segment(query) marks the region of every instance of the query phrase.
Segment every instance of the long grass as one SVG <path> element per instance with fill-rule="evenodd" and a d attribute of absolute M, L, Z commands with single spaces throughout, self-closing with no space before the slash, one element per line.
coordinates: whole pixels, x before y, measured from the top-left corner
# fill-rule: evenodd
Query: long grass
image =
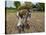
<path fill-rule="evenodd" d="M 44 17 L 44 12 L 33 12 L 32 11 L 30 20 L 29 23 L 30 21 L 30 26 L 31 28 L 29 30 L 25 29 L 26 34 L 27 33 L 31 32 L 29 33 L 34 32 L 44 32 L 44 19 L 45 15 Z M 17 20 L 18 20 L 15 14 L 17 12 L 14 10 L 7 10 L 6 13 L 7 13 L 6 16 L 6 23 L 7 21 L 6 26 L 6 33 L 9 33 L 7 34 L 12 33 L 15 34 L 13 33 L 18 33 L 18 30 L 16 28 Z"/>

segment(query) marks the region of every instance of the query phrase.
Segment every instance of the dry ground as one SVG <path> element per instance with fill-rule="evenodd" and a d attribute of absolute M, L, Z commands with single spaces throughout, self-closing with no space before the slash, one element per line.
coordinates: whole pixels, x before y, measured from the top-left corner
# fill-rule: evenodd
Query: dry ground
<path fill-rule="evenodd" d="M 45 15 L 44 17 L 44 12 L 32 12 L 30 20 L 30 27 L 32 27 L 28 30 L 25 30 L 26 34 L 28 32 L 44 32 L 44 19 Z M 14 34 L 12 33 L 18 33 L 16 28 L 17 20 L 18 20 L 16 16 L 16 13 L 7 13 L 6 16 L 6 33 L 10 34 L 10 33 Z"/>

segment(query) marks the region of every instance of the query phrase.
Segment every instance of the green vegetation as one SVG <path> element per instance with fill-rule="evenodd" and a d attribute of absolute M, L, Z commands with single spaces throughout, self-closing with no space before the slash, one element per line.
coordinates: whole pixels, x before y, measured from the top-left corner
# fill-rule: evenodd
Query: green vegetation
<path fill-rule="evenodd" d="M 21 3 L 19 1 L 14 1 L 14 5 L 16 8 L 12 8 L 12 7 L 10 7 L 8 8 L 7 6 L 6 9 L 8 9 L 8 10 L 15 10 L 13 12 L 19 11 L 17 11 L 22 9 L 32 9 L 33 11 L 37 11 L 38 12 L 39 11 L 39 12 L 44 12 L 45 11 L 45 4 L 44 3 L 36 3 L 36 5 L 34 5 L 33 3 L 30 2 L 25 2 L 25 5 L 23 5 L 21 6 Z M 12 12 L 12 11 L 11 11 Z"/>
<path fill-rule="evenodd" d="M 6 11 L 8 13 L 15 13 L 16 11 L 16 9 L 12 8 L 7 8 Z"/>
<path fill-rule="evenodd" d="M 34 6 L 40 11 L 45 11 L 45 4 L 43 3 L 38 3 Z"/>
<path fill-rule="evenodd" d="M 19 1 L 14 1 L 14 6 L 16 6 L 16 9 L 21 5 Z"/>

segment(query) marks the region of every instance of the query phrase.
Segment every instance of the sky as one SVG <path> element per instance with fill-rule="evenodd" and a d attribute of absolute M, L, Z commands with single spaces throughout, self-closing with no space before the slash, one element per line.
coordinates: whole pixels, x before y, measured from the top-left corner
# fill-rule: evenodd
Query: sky
<path fill-rule="evenodd" d="M 14 2 L 12 1 L 7 1 L 6 3 L 6 7 L 14 7 L 15 9 Z"/>
<path fill-rule="evenodd" d="M 7 1 L 6 6 L 7 7 L 11 7 L 15 8 L 14 3 L 14 1 Z M 39 0 L 34 0 L 30 2 L 34 3 L 32 4 L 36 4 Z M 21 1 L 21 3 L 24 3 L 24 1 Z"/>

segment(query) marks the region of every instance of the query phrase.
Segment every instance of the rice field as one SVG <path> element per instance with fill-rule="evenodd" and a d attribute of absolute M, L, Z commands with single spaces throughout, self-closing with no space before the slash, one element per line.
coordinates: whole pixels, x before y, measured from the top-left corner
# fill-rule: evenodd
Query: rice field
<path fill-rule="evenodd" d="M 29 30 L 25 29 L 25 33 L 31 33 L 40 32 L 44 32 L 44 16 L 45 18 L 44 14 L 46 13 L 42 12 L 33 12 L 32 11 L 31 16 L 29 23 L 30 21 L 29 25 L 30 23 L 30 29 Z M 15 10 L 6 10 L 6 24 L 5 22 L 6 26 L 6 34 L 13 34 L 18 33 L 18 31 L 16 27 L 17 21 L 19 19 L 17 19 Z"/>

